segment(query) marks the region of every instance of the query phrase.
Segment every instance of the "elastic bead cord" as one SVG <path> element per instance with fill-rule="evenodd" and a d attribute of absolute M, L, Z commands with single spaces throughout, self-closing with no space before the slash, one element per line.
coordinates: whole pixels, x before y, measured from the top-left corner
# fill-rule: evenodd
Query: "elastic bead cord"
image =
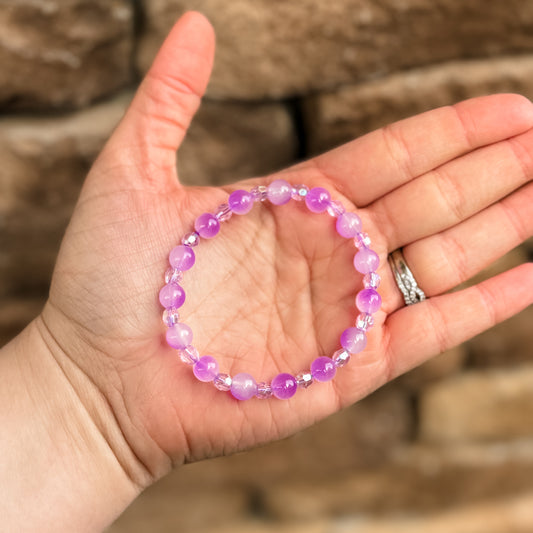
<path fill-rule="evenodd" d="M 346 211 L 340 201 L 332 200 L 329 192 L 321 187 L 309 188 L 302 184 L 293 186 L 284 180 L 278 179 L 266 186 L 256 186 L 250 191 L 236 190 L 229 195 L 227 203 L 221 204 L 214 213 L 203 213 L 194 221 L 194 230 L 186 234 L 179 245 L 172 249 L 169 255 L 170 266 L 165 273 L 165 284 L 159 292 L 159 301 L 164 308 L 163 321 L 167 327 L 166 340 L 171 347 L 177 349 L 180 359 L 193 367 L 193 373 L 198 380 L 212 383 L 220 391 L 229 391 L 237 400 L 247 400 L 252 398 L 267 399 L 273 397 L 280 399 L 289 399 L 300 389 L 306 389 L 315 382 L 326 382 L 333 379 L 338 369 L 348 364 L 352 355 L 359 353 L 365 349 L 367 342 L 367 332 L 374 324 L 373 314 L 381 307 L 381 297 L 377 291 L 381 279 L 377 272 L 380 257 L 370 248 L 371 242 L 369 236 L 362 231 L 361 218 L 355 213 Z M 185 291 L 180 284 L 186 271 L 194 266 L 196 257 L 193 248 L 199 245 L 202 239 L 211 239 L 219 233 L 222 224 L 230 220 L 233 215 L 243 215 L 249 213 L 254 204 L 268 201 L 273 205 L 283 205 L 291 201 L 304 202 L 310 212 L 318 213 L 326 212 L 335 219 L 335 227 L 338 234 L 345 238 L 352 239 L 357 250 L 353 260 L 354 268 L 363 275 L 363 289 L 357 293 L 355 300 L 356 306 L 360 312 L 355 321 L 355 325 L 344 330 L 340 336 L 340 348 L 330 356 L 320 356 L 313 360 L 309 369 L 294 376 L 289 373 L 278 374 L 269 382 L 256 382 L 253 376 L 243 372 L 232 376 L 220 371 L 218 362 L 210 355 L 201 356 L 193 345 L 193 333 L 190 327 L 180 321 L 179 309 L 186 300 Z"/>

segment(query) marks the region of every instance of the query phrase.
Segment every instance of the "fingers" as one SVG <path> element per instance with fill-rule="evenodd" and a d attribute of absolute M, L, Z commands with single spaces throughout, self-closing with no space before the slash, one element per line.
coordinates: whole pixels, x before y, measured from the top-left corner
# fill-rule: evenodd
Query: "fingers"
<path fill-rule="evenodd" d="M 451 160 L 482 146 L 500 141 L 524 132 L 533 127 L 533 104 L 521 95 L 503 94 L 470 99 L 452 106 L 436 109 L 396 123 L 366 135 L 314 159 L 314 163 L 322 173 L 335 182 L 341 191 L 358 206 L 365 206 L 407 182 Z"/>
<path fill-rule="evenodd" d="M 386 324 L 390 341 L 387 350 L 387 367 L 390 374 L 387 378 L 391 379 L 421 363 L 430 357 L 459 344 L 519 312 L 533 303 L 533 263 L 527 263 L 464 290 L 431 298 L 420 303 L 402 308 L 388 317 Z"/>
<path fill-rule="evenodd" d="M 377 200 L 369 209 L 386 238 L 391 251 L 409 243 L 440 231 L 457 224 L 514 191 L 530 180 L 533 175 L 533 159 L 529 152 L 533 146 L 533 129 L 521 135 L 477 150 L 450 162 L 408 183 Z"/>
<path fill-rule="evenodd" d="M 518 191 L 461 223 L 443 232 L 431 236 L 404 247 L 403 254 L 416 280 L 427 296 L 434 296 L 447 291 L 469 279 L 503 255 L 533 235 L 533 183 L 530 183 Z"/>
<path fill-rule="evenodd" d="M 204 16 L 196 12 L 189 12 L 182 16 L 173 28 L 160 49 L 149 71 L 140 86 L 124 118 L 113 137 L 116 145 L 139 165 L 150 170 L 145 173 L 144 180 L 153 181 L 157 187 L 159 180 L 166 178 L 175 180 L 176 152 L 182 141 L 204 93 L 211 73 L 215 46 L 215 41 L 213 28 Z M 169 169 L 174 171 L 170 176 Z"/>

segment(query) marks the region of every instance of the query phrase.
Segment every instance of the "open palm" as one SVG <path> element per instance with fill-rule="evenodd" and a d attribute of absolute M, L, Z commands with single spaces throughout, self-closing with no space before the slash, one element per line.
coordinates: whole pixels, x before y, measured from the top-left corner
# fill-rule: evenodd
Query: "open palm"
<path fill-rule="evenodd" d="M 171 464 L 232 452 L 288 435 L 359 399 L 397 375 L 521 310 L 533 301 L 533 269 L 529 263 L 468 289 L 445 294 L 533 233 L 532 199 L 533 106 L 523 97 L 506 95 L 478 98 L 402 121 L 275 175 L 220 188 L 183 187 L 176 178 L 175 155 L 208 81 L 214 46 L 212 29 L 202 16 L 190 12 L 179 21 L 168 38 L 127 113 L 88 176 L 60 251 L 43 322 L 66 356 L 62 364 L 86 388 L 103 397 L 101 419 L 108 413 L 117 422 L 119 436 L 105 422 L 97 421 L 114 450 L 125 443 L 133 456 L 132 478 L 142 471 L 154 479 L 166 471 Z M 316 384 L 287 401 L 272 400 L 240 402 L 193 378 L 191 371 L 166 344 L 158 299 L 169 252 L 192 227 L 195 218 L 205 211 L 213 212 L 232 190 L 266 183 L 280 177 L 294 184 L 325 187 L 350 210 L 357 210 L 380 258 L 382 309 L 368 335 L 369 345 L 328 383 Z M 226 373 L 249 372 L 259 380 L 270 380 L 277 372 L 301 372 L 317 355 L 331 355 L 339 346 L 339 334 L 355 322 L 354 296 L 361 286 L 361 276 L 352 268 L 354 246 L 334 233 L 329 215 L 313 215 L 296 201 L 276 208 L 265 201 L 245 217 L 233 216 L 217 237 L 196 247 L 197 261 L 182 283 L 188 296 L 180 316 L 194 331 L 194 344 L 202 354 L 214 355 Z M 385 258 L 400 246 L 428 301 L 406 308 Z"/>

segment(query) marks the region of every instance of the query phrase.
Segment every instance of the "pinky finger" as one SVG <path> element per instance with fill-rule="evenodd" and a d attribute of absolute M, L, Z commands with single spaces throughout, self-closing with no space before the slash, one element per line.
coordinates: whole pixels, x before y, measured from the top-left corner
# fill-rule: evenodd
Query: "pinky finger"
<path fill-rule="evenodd" d="M 430 298 L 420 303 L 402 308 L 389 316 L 386 322 L 390 340 L 387 348 L 389 380 L 422 363 L 429 358 L 469 339 L 518 313 L 533 303 L 533 263 L 526 263 L 475 285 L 459 291 Z"/>

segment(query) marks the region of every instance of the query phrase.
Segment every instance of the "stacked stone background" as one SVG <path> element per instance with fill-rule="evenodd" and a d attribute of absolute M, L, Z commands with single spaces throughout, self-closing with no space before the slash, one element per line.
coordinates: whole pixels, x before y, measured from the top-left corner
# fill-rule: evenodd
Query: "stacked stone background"
<path fill-rule="evenodd" d="M 533 2 L 526 0 L 343 0 L 329 3 L 322 0 L 0 0 L 0 339 L 5 343 L 38 313 L 45 299 L 57 249 L 86 172 L 127 106 L 129 99 L 173 21 L 188 8 L 203 11 L 216 27 L 218 43 L 215 68 L 207 96 L 179 155 L 179 170 L 184 182 L 198 184 L 225 183 L 249 176 L 266 174 L 405 116 L 480 94 L 513 90 L 533 98 Z M 161 532 L 339 533 L 432 532 L 533 532 L 533 309 L 529 308 L 513 319 L 422 366 L 345 411 L 289 439 L 248 453 L 186 466 L 152 487 L 109 529 L 110 533 Z M 510 253 L 482 277 L 533 258 L 531 241 Z"/>

